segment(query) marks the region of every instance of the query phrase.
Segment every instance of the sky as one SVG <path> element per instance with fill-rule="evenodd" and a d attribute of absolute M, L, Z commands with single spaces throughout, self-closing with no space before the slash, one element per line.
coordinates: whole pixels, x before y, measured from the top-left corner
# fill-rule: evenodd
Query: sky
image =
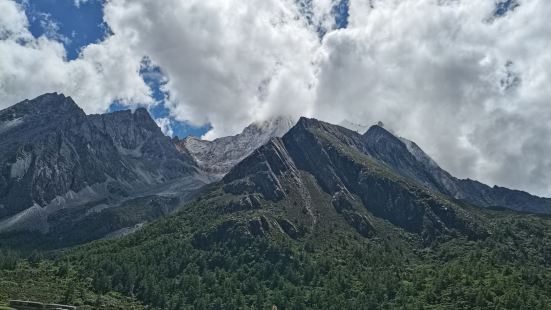
<path fill-rule="evenodd" d="M 73 97 L 86 113 L 99 113 L 142 106 L 148 108 L 165 134 L 183 137 L 191 134 L 209 139 L 238 133 L 248 124 L 278 116 L 308 116 L 334 123 L 349 122 L 368 125 L 381 121 L 396 134 L 415 141 L 445 169 L 458 177 L 476 179 L 486 183 L 526 190 L 539 195 L 551 196 L 551 90 L 551 22 L 551 1 L 542 0 L 127 0 L 0 0 L 0 109 L 46 92 L 58 91 Z"/>

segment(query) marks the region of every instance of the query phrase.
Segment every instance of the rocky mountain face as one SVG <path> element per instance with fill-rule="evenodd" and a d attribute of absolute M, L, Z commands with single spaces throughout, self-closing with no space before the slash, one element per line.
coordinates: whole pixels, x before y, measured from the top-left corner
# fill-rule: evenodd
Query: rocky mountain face
<path fill-rule="evenodd" d="M 183 140 L 175 140 L 176 147 L 184 154 L 188 154 L 193 158 L 200 169 L 211 176 L 213 180 L 217 180 L 229 172 L 230 169 L 247 156 L 251 154 L 254 150 L 268 142 L 270 138 L 283 136 L 294 124 L 293 119 L 282 117 L 252 124 L 245 128 L 241 133 L 234 136 L 223 137 L 211 141 L 201 140 L 192 136 L 188 137 Z"/>
<path fill-rule="evenodd" d="M 356 127 L 352 130 L 311 119 L 301 118 L 297 125 L 285 117 L 250 125 L 240 134 L 207 142 L 190 136 L 184 140 L 172 140 L 164 135 L 145 109 L 98 115 L 87 115 L 68 97 L 54 93 L 21 102 L 0 112 L 0 232 L 31 229 L 55 235 L 55 239 L 75 243 L 130 232 L 143 223 L 173 211 L 186 203 L 206 184 L 222 179 L 223 192 L 238 196 L 240 200 L 224 207 L 229 209 L 256 208 L 262 201 L 302 207 L 300 224 L 280 217 L 279 228 L 299 234 L 301 228 L 316 225 L 321 210 L 315 210 L 319 205 L 334 211 L 349 225 L 367 236 L 376 230 L 375 218 L 384 219 L 408 231 L 428 236 L 463 234 L 471 237 L 480 233 L 458 205 L 462 203 L 485 208 L 503 208 L 532 213 L 551 214 L 551 199 L 536 197 L 527 193 L 498 187 L 491 187 L 475 181 L 457 179 L 442 169 L 412 141 L 397 137 L 379 125 L 370 127 L 364 134 Z"/>
<path fill-rule="evenodd" d="M 169 137 L 165 136 L 146 110 L 141 107 L 134 112 L 128 110 L 100 115 L 89 115 L 89 120 L 98 130 L 110 138 L 117 151 L 132 167 L 132 171 L 136 172 L 135 178 L 147 184 L 163 183 L 182 176 L 191 175 L 196 172 L 196 168 L 191 157 L 178 151 L 173 145 Z"/>
<path fill-rule="evenodd" d="M 491 187 L 471 179 L 458 179 L 443 169 L 414 142 L 397 136 L 384 128 L 382 123 L 368 127 L 347 121 L 343 121 L 340 125 L 359 133 L 363 133 L 364 147 L 364 152 L 393 168 L 402 175 L 412 179 L 428 187 L 441 193 L 476 206 L 487 208 L 504 208 L 522 212 L 546 214 L 551 214 L 551 199 L 534 196 L 528 193 L 496 186 Z"/>
<path fill-rule="evenodd" d="M 477 238 L 487 235 L 484 221 L 471 209 L 464 207 L 470 205 L 485 208 L 498 207 L 527 212 L 550 213 L 548 199 L 532 196 L 526 193 L 496 187 L 492 188 L 471 180 L 458 180 L 442 169 L 413 142 L 398 138 L 380 126 L 372 126 L 363 136 L 358 132 L 312 119 L 302 118 L 283 138 L 273 138 L 234 167 L 221 181 L 222 192 L 239 198 L 218 200 L 218 194 L 207 200 L 208 204 L 215 205 L 222 215 L 248 211 L 263 215 L 247 221 L 252 234 L 264 234 L 271 230 L 282 231 L 292 238 L 298 238 L 319 229 L 328 229 L 327 218 L 338 219 L 365 237 L 371 237 L 386 229 L 380 221 L 386 221 L 429 242 L 442 238 L 461 236 Z"/>
<path fill-rule="evenodd" d="M 271 213 L 260 218 L 260 230 L 266 230 L 273 226 L 294 238 L 317 229 L 328 229 L 327 216 L 339 218 L 365 237 L 376 235 L 383 227 L 381 220 L 387 221 L 404 230 L 418 235 L 427 242 L 446 236 L 462 235 L 471 238 L 477 238 L 485 235 L 485 231 L 479 220 L 454 201 L 421 185 L 411 178 L 403 176 L 382 162 L 367 154 L 369 147 L 360 134 L 344 128 L 311 119 L 302 118 L 283 138 L 274 138 L 233 168 L 222 180 L 224 191 L 241 198 L 223 207 L 227 212 L 258 209 L 266 205 L 278 206 L 281 212 L 265 211 Z M 270 224 L 261 225 L 263 221 Z"/>
<path fill-rule="evenodd" d="M 496 186 L 492 187 L 473 180 L 456 178 L 441 168 L 418 146 L 413 142 L 406 139 L 397 137 L 382 127 L 377 125 L 371 127 L 362 137 L 365 143 L 366 153 L 389 166 L 401 174 L 443 194 L 479 207 L 489 208 L 504 208 L 522 212 L 551 214 L 551 199 L 534 196 L 524 192 Z"/>
<path fill-rule="evenodd" d="M 88 205 L 82 209 L 82 216 L 112 207 L 128 199 L 149 195 L 156 195 L 166 190 L 167 184 L 187 183 L 189 189 L 195 189 L 204 183 L 191 157 L 177 151 L 170 139 L 163 134 L 145 109 L 138 109 L 134 112 L 124 111 L 101 115 L 86 115 L 71 98 L 55 93 L 43 95 L 33 100 L 26 100 L 0 112 L 0 230 L 31 228 L 46 232 L 52 228 L 49 223 L 55 222 L 55 213 L 66 208 Z M 182 195 L 188 190 L 184 188 Z"/>

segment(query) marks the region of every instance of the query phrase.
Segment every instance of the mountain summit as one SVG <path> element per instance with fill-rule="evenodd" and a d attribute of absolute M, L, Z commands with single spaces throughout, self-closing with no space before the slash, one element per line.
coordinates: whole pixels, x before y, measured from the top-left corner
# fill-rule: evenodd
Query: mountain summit
<path fill-rule="evenodd" d="M 281 207 L 287 217 L 272 219 L 277 222 L 289 222 L 293 228 L 292 234 L 306 233 L 329 224 L 322 218 L 324 213 L 333 212 L 343 220 L 363 235 L 371 235 L 378 231 L 376 219 L 384 219 L 408 231 L 420 234 L 428 240 L 442 234 L 463 234 L 474 237 L 483 233 L 483 229 L 452 200 L 446 198 L 399 174 L 383 163 L 366 154 L 366 147 L 363 143 L 361 135 L 354 131 L 313 119 L 301 118 L 291 130 L 281 138 L 274 138 L 236 166 L 224 177 L 223 182 L 225 191 L 234 195 L 242 196 L 243 208 L 247 208 L 247 201 L 266 201 Z M 302 215 L 293 207 L 282 206 L 296 206 L 302 209 Z"/>
<path fill-rule="evenodd" d="M 314 197 L 322 192 L 328 193 L 338 205 L 356 194 L 358 201 L 367 193 L 374 196 L 362 203 L 372 206 L 378 200 L 378 205 L 372 212 L 411 230 L 425 231 L 429 218 L 445 232 L 459 229 L 442 226 L 441 210 L 432 206 L 414 207 L 411 191 L 433 197 L 433 203 L 444 205 L 462 203 L 484 208 L 503 208 L 532 213 L 551 214 L 551 199 L 536 197 L 524 192 L 498 187 L 491 187 L 475 181 L 457 179 L 441 168 L 414 142 L 396 136 L 380 125 L 373 125 L 361 135 L 358 131 L 303 117 L 296 124 L 288 118 L 279 118 L 252 124 L 237 135 L 206 141 L 191 137 L 181 140 L 167 138 L 144 108 L 99 115 L 86 115 L 69 96 L 53 93 L 21 102 L 0 112 L 0 231 L 35 230 L 54 235 L 60 240 L 68 236 L 76 243 L 109 235 L 130 232 L 136 226 L 182 207 L 205 184 L 222 179 L 230 193 L 255 192 L 249 199 L 252 203 L 258 193 L 269 201 L 276 201 L 291 192 L 296 204 L 311 205 Z M 305 187 L 309 182 L 304 173 L 316 179 L 315 186 Z M 354 214 L 354 225 L 369 225 Z M 425 213 L 416 225 L 410 221 Z M 319 187 L 315 195 L 307 191 Z M 314 221 L 315 214 L 305 210 Z M 365 170 L 379 173 L 366 175 Z"/>
<path fill-rule="evenodd" d="M 362 137 L 365 144 L 366 153 L 386 164 L 402 175 L 407 177 L 443 194 L 479 207 L 489 208 L 505 208 L 523 212 L 547 214 L 551 214 L 551 199 L 534 196 L 524 192 L 495 186 L 491 187 L 479 182 L 468 179 L 458 179 L 444 170 L 433 160 L 415 143 L 406 139 L 397 137 L 382 127 L 374 124 Z"/>
<path fill-rule="evenodd" d="M 43 95 L 32 100 L 25 100 L 0 112 L 0 220 L 0 230 L 31 229 L 45 232 L 53 229 L 50 224 L 58 218 L 55 214 L 66 208 L 88 205 L 80 211 L 89 215 L 95 206 L 98 212 L 133 197 L 144 196 L 163 184 L 178 182 L 185 178 L 190 190 L 204 184 L 192 158 L 177 151 L 170 139 L 163 134 L 145 109 L 138 109 L 134 112 L 124 111 L 101 115 L 86 115 L 71 98 L 60 94 L 53 93 Z"/>
<path fill-rule="evenodd" d="M 208 174 L 212 175 L 213 179 L 217 180 L 224 176 L 230 169 L 256 149 L 266 143 L 270 138 L 283 136 L 295 123 L 292 119 L 284 117 L 279 117 L 269 120 L 253 123 L 248 126 L 239 134 L 233 136 L 223 137 L 210 141 L 198 139 L 194 137 L 188 137 L 183 140 L 176 140 L 176 144 L 179 150 L 185 154 L 189 154 L 200 168 Z"/>

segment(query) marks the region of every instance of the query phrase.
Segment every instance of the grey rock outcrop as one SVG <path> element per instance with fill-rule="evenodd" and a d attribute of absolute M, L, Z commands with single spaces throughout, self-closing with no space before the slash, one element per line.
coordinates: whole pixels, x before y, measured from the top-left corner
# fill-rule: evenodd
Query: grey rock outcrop
<path fill-rule="evenodd" d="M 140 196 L 156 194 L 167 183 L 183 182 L 187 184 L 194 183 L 188 187 L 194 189 L 205 183 L 192 158 L 178 151 L 170 139 L 164 135 L 145 109 L 138 109 L 134 112 L 124 111 L 101 115 L 86 115 L 71 98 L 57 93 L 41 95 L 35 99 L 23 101 L 0 112 L 0 230 L 28 228 L 48 231 L 47 216 L 63 208 L 79 206 L 106 199 L 109 205 Z"/>
<path fill-rule="evenodd" d="M 176 140 L 175 143 L 180 151 L 184 154 L 189 154 L 195 161 L 198 167 L 207 174 L 211 176 L 213 180 L 217 180 L 223 177 L 235 165 L 249 155 L 255 150 L 269 141 L 272 137 L 281 137 L 295 124 L 292 119 L 284 117 L 279 117 L 270 120 L 254 123 L 248 126 L 239 134 L 232 136 L 219 138 L 211 141 L 203 140 L 190 136 L 183 140 Z"/>
<path fill-rule="evenodd" d="M 320 222 L 326 222 L 324 218 L 317 219 L 318 214 L 325 213 L 322 206 L 329 203 L 340 217 L 362 236 L 369 237 L 375 234 L 376 230 L 369 217 L 373 216 L 387 221 L 407 231 L 422 236 L 425 241 L 429 242 L 440 236 L 465 235 L 476 239 L 486 234 L 475 220 L 453 201 L 402 175 L 367 153 L 369 149 L 360 134 L 344 128 L 312 119 L 301 118 L 295 126 L 281 138 L 275 138 L 235 166 L 222 180 L 223 188 L 234 195 L 250 195 L 258 192 L 266 203 L 281 205 L 292 217 L 278 219 L 279 224 L 285 233 L 295 238 Z"/>
<path fill-rule="evenodd" d="M 443 194 L 479 207 L 492 208 L 504 208 L 522 212 L 546 214 L 551 214 L 551 199 L 534 196 L 528 193 L 496 186 L 492 187 L 471 179 L 458 179 L 443 169 L 433 160 L 415 143 L 406 139 L 397 137 L 382 127 L 374 125 L 362 136 L 366 146 L 366 153 L 383 162 L 403 175 Z"/>

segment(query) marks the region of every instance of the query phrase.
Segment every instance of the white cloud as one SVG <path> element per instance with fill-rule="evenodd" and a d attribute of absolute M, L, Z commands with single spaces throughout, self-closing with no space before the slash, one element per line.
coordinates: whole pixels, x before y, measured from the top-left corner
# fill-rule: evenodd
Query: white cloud
<path fill-rule="evenodd" d="M 39 22 L 44 32 L 44 34 L 47 38 L 62 42 L 65 44 L 70 44 L 71 40 L 67 37 L 63 35 L 59 32 L 60 28 L 59 23 L 52 18 L 51 14 L 47 13 L 38 13 L 36 17 L 39 19 Z"/>
<path fill-rule="evenodd" d="M 92 0 L 74 0 L 74 4 L 76 7 L 80 7 L 81 5 L 91 1 L 94 1 Z"/>
<path fill-rule="evenodd" d="M 197 125 L 213 123 L 213 130 L 206 136 L 214 137 L 240 131 L 244 126 L 258 118 L 282 111 L 305 108 L 295 102 L 308 102 L 308 84 L 314 73 L 309 63 L 319 44 L 318 36 L 305 23 L 293 1 L 271 0 L 193 0 L 185 1 L 169 0 L 161 2 L 155 1 L 134 1 L 114 0 L 105 5 L 105 19 L 116 36 L 123 38 L 134 49 L 140 51 L 161 68 L 168 80 L 165 87 L 170 99 L 167 105 L 178 120 L 185 120 Z"/>
<path fill-rule="evenodd" d="M 170 137 L 172 137 L 174 133 L 172 129 L 171 121 L 170 119 L 165 117 L 166 118 L 159 118 L 155 119 L 155 121 L 164 134 Z"/>
<path fill-rule="evenodd" d="M 468 1 L 446 0 L 351 0 L 348 29 L 333 30 L 334 22 L 331 12 L 336 0 L 189 0 L 183 1 L 111 0 L 104 4 L 105 21 L 115 34 L 101 42 L 86 47 L 76 61 L 66 61 L 63 46 L 54 39 L 31 37 L 24 15 L 12 1 L 0 0 L 0 31 L 0 65 L 0 103 L 4 106 L 45 91 L 62 91 L 74 96 L 88 112 L 102 112 L 115 98 L 127 103 L 152 103 L 148 88 L 139 73 L 142 57 L 148 56 L 167 78 L 163 87 L 169 98 L 166 105 L 174 118 L 196 124 L 211 123 L 213 129 L 207 134 L 207 138 L 236 133 L 252 121 L 282 114 L 314 116 L 337 124 L 344 119 L 363 124 L 381 121 L 401 135 L 415 140 L 445 168 L 457 176 L 476 178 L 488 183 L 526 189 L 536 193 L 551 195 L 551 160 L 547 154 L 551 153 L 551 87 L 550 25 L 551 2 L 543 0 L 523 0 L 515 10 L 499 18 L 493 18 L 496 0 Z M 317 31 L 318 27 L 329 30 L 321 42 Z"/>
<path fill-rule="evenodd" d="M 446 168 L 457 176 L 476 178 L 488 183 L 526 189 L 541 194 L 551 194 L 551 161 L 547 155 L 551 150 L 550 104 L 551 92 L 545 85 L 551 81 L 551 59 L 547 51 L 551 46 L 551 25 L 546 22 L 551 10 L 551 3 L 537 0 L 520 2 L 520 6 L 502 18 L 491 18 L 495 8 L 495 1 L 371 1 L 372 8 L 367 1 L 351 0 L 350 28 L 328 34 L 317 54 L 316 64 L 318 68 L 314 114 L 331 121 L 346 118 L 356 122 L 371 123 L 381 120 L 401 134 L 418 142 Z"/>
<path fill-rule="evenodd" d="M 0 1 L 0 10 L 3 14 L 0 14 L 0 39 L 4 40 L 10 37 L 21 36 L 19 37 L 28 35 L 27 26 L 28 28 L 28 21 L 25 15 L 21 13 L 20 9 L 14 2 L 10 1 Z"/>
<path fill-rule="evenodd" d="M 106 111 L 110 104 L 115 100 L 119 100 L 123 103 L 138 102 L 145 104 L 154 103 L 149 94 L 150 90 L 139 75 L 141 55 L 133 53 L 126 44 L 121 44 L 118 37 L 111 37 L 98 44 L 91 44 L 83 49 L 79 58 L 71 61 L 66 61 L 66 52 L 62 43 L 54 38 L 45 35 L 38 38 L 33 37 L 28 28 L 28 22 L 22 7 L 12 0 L 0 0 L 0 56 L 0 108 L 6 107 L 27 98 L 33 98 L 45 92 L 62 92 L 73 97 L 87 113 L 97 113 Z"/>

